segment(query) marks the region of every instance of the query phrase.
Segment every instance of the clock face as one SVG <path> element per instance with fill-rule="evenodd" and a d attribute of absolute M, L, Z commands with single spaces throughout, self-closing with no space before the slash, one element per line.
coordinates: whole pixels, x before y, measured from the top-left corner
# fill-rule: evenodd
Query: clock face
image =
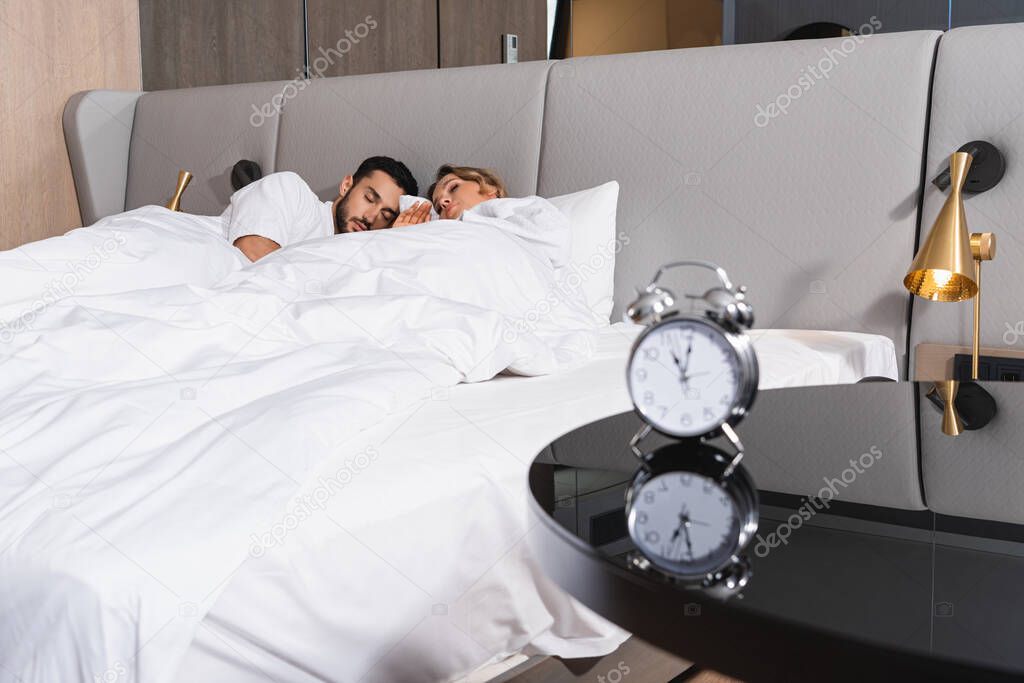
<path fill-rule="evenodd" d="M 734 500 L 713 479 L 694 473 L 675 471 L 658 475 L 648 480 L 634 493 L 627 522 L 631 537 L 643 554 L 661 568 L 677 574 L 696 576 L 718 569 L 726 563 L 738 549 L 740 523 Z"/>
<path fill-rule="evenodd" d="M 633 403 L 646 421 L 663 433 L 679 437 L 690 437 L 706 434 L 717 429 L 731 416 L 740 394 L 740 366 L 737 354 L 728 340 L 719 330 L 698 320 L 678 319 L 662 323 L 646 332 L 635 349 L 629 365 L 628 385 Z"/>

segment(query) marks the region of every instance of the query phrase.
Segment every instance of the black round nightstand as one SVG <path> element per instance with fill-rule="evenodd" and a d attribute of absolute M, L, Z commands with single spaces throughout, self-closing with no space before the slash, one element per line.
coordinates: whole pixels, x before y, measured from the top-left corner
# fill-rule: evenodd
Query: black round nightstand
<path fill-rule="evenodd" d="M 746 551 L 753 566 L 753 577 L 741 596 L 725 603 L 629 567 L 626 560 L 633 548 L 626 531 L 623 494 L 638 463 L 626 444 L 641 423 L 633 413 L 623 413 L 582 427 L 552 442 L 535 460 L 530 470 L 531 507 L 539 522 L 529 537 L 532 552 L 547 575 L 566 591 L 599 614 L 651 644 L 710 669 L 746 680 L 898 680 L 1006 681 L 1024 678 L 1024 593 L 1016 583 L 1024 577 L 1024 524 L 940 514 L 929 509 L 902 509 L 837 500 L 817 509 L 802 491 L 761 491 L 760 529 Z M 994 438 L 1011 423 L 1024 424 L 1024 387 L 987 385 L 1000 400 L 1000 424 L 982 438 L 983 430 L 941 442 L 942 456 L 984 458 L 984 448 L 1014 448 L 1024 453 L 1024 443 L 1005 444 Z M 931 385 L 875 384 L 869 391 L 921 397 Z M 921 401 L 922 429 L 931 429 L 938 421 L 928 401 Z M 975 495 L 977 484 L 966 474 L 960 482 L 964 495 Z M 759 456 L 756 445 L 748 442 L 748 463 Z M 844 387 L 829 387 L 836 401 L 843 401 Z M 785 453 L 772 453 L 772 460 L 785 460 Z M 922 466 L 922 480 L 928 484 L 929 471 Z M 773 400 L 768 391 L 759 400 Z"/>

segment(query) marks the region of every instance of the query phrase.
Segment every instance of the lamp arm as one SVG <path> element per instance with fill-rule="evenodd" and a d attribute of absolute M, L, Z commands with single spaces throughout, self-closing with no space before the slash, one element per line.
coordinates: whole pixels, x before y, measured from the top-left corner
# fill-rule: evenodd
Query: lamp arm
<path fill-rule="evenodd" d="M 981 262 L 993 260 L 996 254 L 996 235 L 990 232 L 970 233 L 970 244 L 971 252 L 974 262 L 974 277 L 978 292 L 974 298 L 973 307 L 972 363 L 972 379 L 977 380 L 979 372 L 981 293 Z"/>
<path fill-rule="evenodd" d="M 981 267 L 981 259 L 975 258 L 975 281 L 978 287 L 978 292 L 974 298 L 973 307 L 973 324 L 972 347 L 972 379 L 977 381 L 979 377 L 980 333 Z"/>

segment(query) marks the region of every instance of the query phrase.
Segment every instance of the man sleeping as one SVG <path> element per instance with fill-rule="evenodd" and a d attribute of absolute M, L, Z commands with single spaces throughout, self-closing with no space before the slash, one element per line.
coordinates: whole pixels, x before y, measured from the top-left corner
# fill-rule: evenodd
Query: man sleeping
<path fill-rule="evenodd" d="M 252 262 L 286 245 L 334 234 L 358 232 L 392 227 L 398 217 L 399 199 L 403 194 L 416 195 L 419 187 L 405 164 L 388 157 L 374 156 L 363 161 L 354 174 L 346 176 L 339 185 L 339 194 L 333 201 L 323 202 L 297 174 L 290 172 L 273 173 L 242 188 L 232 195 L 229 206 L 223 214 L 228 241 L 240 250 Z"/>

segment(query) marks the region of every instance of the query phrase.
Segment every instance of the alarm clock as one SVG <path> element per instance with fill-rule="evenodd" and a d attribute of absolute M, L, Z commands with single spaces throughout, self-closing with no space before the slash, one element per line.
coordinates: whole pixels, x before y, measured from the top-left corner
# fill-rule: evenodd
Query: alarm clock
<path fill-rule="evenodd" d="M 627 367 L 627 386 L 636 413 L 644 423 L 629 444 L 641 465 L 626 491 L 627 530 L 638 551 L 630 556 L 631 567 L 644 571 L 656 571 L 666 578 L 699 588 L 714 596 L 726 598 L 744 588 L 751 574 L 749 564 L 741 554 L 758 527 L 758 496 L 753 481 L 741 463 L 744 447 L 733 427 L 749 412 L 757 392 L 758 370 L 757 358 L 745 331 L 753 324 L 753 310 L 746 299 L 744 287 L 734 287 L 724 269 L 708 261 L 679 261 L 663 265 L 626 311 L 626 318 L 648 326 L 633 345 Z M 679 314 L 673 293 L 657 285 L 665 270 L 684 266 L 702 267 L 714 271 L 721 283 L 702 295 L 687 297 L 700 303 L 703 310 L 697 314 Z M 646 454 L 638 446 L 652 429 L 679 440 Z M 707 441 L 723 435 L 733 446 L 733 455 Z"/>
<path fill-rule="evenodd" d="M 717 597 L 727 597 L 743 588 L 750 577 L 749 563 L 739 555 L 756 532 L 758 525 L 758 501 L 757 492 L 749 473 L 722 449 L 702 442 L 670 443 L 645 456 L 644 465 L 637 472 L 627 490 L 626 503 L 627 530 L 638 551 L 628 559 L 635 568 L 646 571 L 655 569 L 670 579 L 697 587 Z"/>
<path fill-rule="evenodd" d="M 634 322 L 650 325 L 633 344 L 627 368 L 627 385 L 635 410 L 644 422 L 663 434 L 678 438 L 718 435 L 723 424 L 734 426 L 748 413 L 756 394 L 759 376 L 757 359 L 750 341 L 743 331 L 753 324 L 753 311 L 745 299 L 745 288 L 734 288 L 724 270 L 712 263 L 700 261 L 685 261 L 664 265 L 626 314 Z M 712 289 L 699 298 L 704 304 L 704 315 L 680 315 L 673 310 L 674 296 L 667 290 L 657 287 L 657 281 L 664 270 L 679 265 L 698 265 L 715 270 L 723 285 Z"/>

